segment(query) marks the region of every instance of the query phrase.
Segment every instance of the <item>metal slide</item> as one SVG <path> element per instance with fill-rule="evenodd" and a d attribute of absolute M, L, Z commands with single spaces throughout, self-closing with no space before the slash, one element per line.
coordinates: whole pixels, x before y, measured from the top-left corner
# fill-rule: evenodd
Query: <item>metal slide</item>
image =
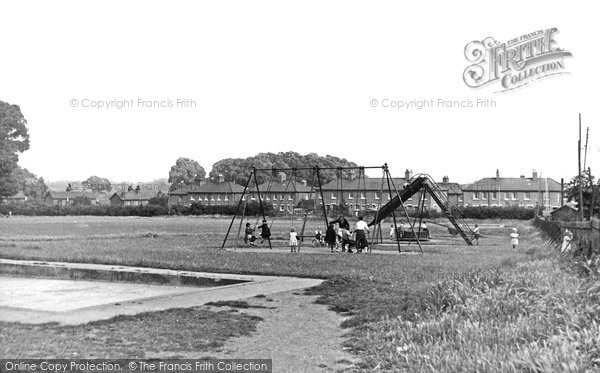
<path fill-rule="evenodd" d="M 384 219 L 392 214 L 392 212 L 401 206 L 405 202 L 420 190 L 425 189 L 431 196 L 458 232 L 468 245 L 472 245 L 474 233 L 464 219 L 458 208 L 449 201 L 446 195 L 433 180 L 429 175 L 424 174 L 420 174 L 412 178 L 409 183 L 399 190 L 397 195 L 392 198 L 389 202 L 382 206 L 375 218 L 368 226 L 373 226 L 378 224 Z"/>

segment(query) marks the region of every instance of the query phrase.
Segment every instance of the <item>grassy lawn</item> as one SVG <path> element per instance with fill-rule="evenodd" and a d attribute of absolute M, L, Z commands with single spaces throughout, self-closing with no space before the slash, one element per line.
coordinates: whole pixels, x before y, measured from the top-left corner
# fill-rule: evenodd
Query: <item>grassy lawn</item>
<path fill-rule="evenodd" d="M 430 225 L 432 235 L 441 240 L 424 245 L 425 254 L 377 254 L 363 255 L 305 253 L 294 255 L 280 251 L 270 252 L 220 251 L 220 245 L 229 222 L 225 219 L 191 218 L 14 218 L 0 222 L 0 257 L 9 258 L 104 263 L 216 272 L 313 277 L 328 279 L 323 285 L 306 291 L 320 296 L 320 302 L 349 317 L 343 326 L 350 328 L 346 346 L 361 358 L 360 370 L 380 369 L 390 371 L 479 371 L 492 370 L 539 371 L 546 367 L 569 362 L 569 354 L 575 353 L 577 367 L 592 367 L 589 350 L 575 350 L 560 337 L 565 325 L 583 325 L 589 319 L 578 319 L 566 305 L 571 300 L 576 306 L 584 303 L 577 297 L 579 280 L 571 272 L 560 269 L 560 261 L 529 223 L 510 221 L 480 222 L 482 237 L 480 246 L 467 246 L 459 238 L 451 239 L 442 227 Z M 133 340 L 129 349 L 112 349 L 96 350 L 101 356 L 136 356 L 144 347 Z M 278 220 L 273 229 L 275 247 L 283 247 L 291 222 Z M 513 225 L 517 227 L 522 238 L 519 250 L 510 249 L 508 236 Z M 2 337 L 11 344 L 6 335 L 30 328 L 18 325 L 2 325 Z M 163 337 L 166 345 L 179 343 L 174 338 L 191 341 L 192 337 L 169 334 L 165 329 Z M 190 318 L 183 318 L 180 328 L 191 329 L 199 326 Z M 10 356 L 10 347 L 0 347 L 0 356 Z M 320 223 L 312 222 L 306 227 L 312 232 Z M 249 331 L 256 320 L 245 320 Z M 150 315 L 130 317 L 135 320 L 154 316 Z M 48 335 L 53 336 L 55 328 L 50 327 Z M 214 314 L 208 316 L 218 320 L 220 316 Z M 554 290 L 553 281 L 561 285 Z M 121 322 L 117 319 L 105 323 Z"/>
<path fill-rule="evenodd" d="M 166 355 L 173 358 L 180 357 L 185 353 L 193 352 L 200 358 L 202 351 L 208 353 L 222 346 L 226 340 L 232 337 L 247 335 L 256 330 L 256 326 L 261 318 L 231 311 L 214 312 L 203 308 L 190 308 L 188 309 L 175 309 L 132 316 L 119 316 L 109 320 L 93 322 L 80 326 L 59 326 L 55 324 L 33 325 L 0 322 L 0 356 L 7 358 L 144 358 L 154 354 Z"/>

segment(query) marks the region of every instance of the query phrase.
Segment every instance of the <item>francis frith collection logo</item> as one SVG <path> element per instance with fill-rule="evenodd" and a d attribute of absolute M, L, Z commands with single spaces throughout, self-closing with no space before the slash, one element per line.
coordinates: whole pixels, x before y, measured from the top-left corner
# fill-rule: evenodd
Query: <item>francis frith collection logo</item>
<path fill-rule="evenodd" d="M 486 38 L 481 41 L 473 41 L 466 45 L 464 52 L 466 58 L 471 65 L 466 68 L 463 75 L 463 80 L 469 87 L 477 88 L 493 84 L 500 84 L 499 92 L 506 91 L 521 87 L 539 79 L 566 73 L 564 58 L 572 55 L 569 51 L 559 48 L 555 39 L 558 29 L 553 27 L 523 35 L 502 43 L 491 37 Z"/>

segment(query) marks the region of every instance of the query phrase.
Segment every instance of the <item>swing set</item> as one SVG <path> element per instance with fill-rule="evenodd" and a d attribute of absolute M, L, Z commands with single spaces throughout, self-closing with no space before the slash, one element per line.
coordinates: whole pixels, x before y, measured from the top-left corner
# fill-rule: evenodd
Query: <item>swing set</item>
<path fill-rule="evenodd" d="M 242 193 L 222 244 L 221 249 L 225 249 L 236 219 L 240 215 L 240 220 L 235 242 L 239 242 L 247 206 L 246 195 L 257 195 L 260 213 L 256 217 L 253 231 L 257 228 L 259 220 L 267 221 L 264 204 L 263 192 L 269 198 L 274 181 L 279 172 L 290 172 L 291 176 L 285 186 L 284 195 L 291 192 L 297 193 L 296 180 L 298 171 L 312 171 L 310 189 L 307 200 L 307 204 L 312 203 L 312 208 L 306 205 L 304 207 L 301 230 L 298 236 L 298 251 L 305 238 L 306 224 L 310 211 L 318 211 L 321 205 L 326 230 L 329 224 L 328 213 L 322 188 L 321 171 L 328 170 L 336 171 L 337 179 L 336 183 L 338 206 L 347 206 L 344 194 L 348 192 L 343 185 L 343 171 L 358 171 L 356 191 L 357 203 L 348 205 L 356 213 L 369 212 L 369 206 L 365 170 L 370 169 L 378 169 L 382 170 L 381 182 L 377 208 L 374 212 L 374 219 L 367 225 L 377 227 L 372 236 L 370 231 L 367 237 L 367 246 L 383 242 L 381 223 L 386 217 L 391 216 L 393 221 L 394 232 L 398 233 L 398 224 L 396 214 L 396 210 L 401 207 L 404 217 L 408 221 L 412 235 L 422 254 L 423 252 L 420 239 L 425 193 L 428 192 L 468 244 L 472 245 L 473 233 L 456 207 L 451 204 L 429 175 L 421 174 L 413 178 L 399 190 L 393 182 L 387 163 L 382 166 L 364 167 L 321 167 L 317 165 L 310 167 L 278 168 L 259 168 L 253 167 L 247 179 Z M 410 197 L 422 190 L 419 202 L 419 207 L 421 211 L 418 227 L 415 232 L 416 217 L 411 221 L 404 204 Z M 266 191 L 261 192 L 258 181 L 257 172 L 271 172 Z M 382 206 L 384 187 L 389 197 L 389 202 Z M 294 229 L 295 209 L 292 205 L 291 216 L 291 224 Z M 271 236 L 266 236 L 270 250 L 273 246 Z M 401 252 L 400 239 L 396 237 L 398 252 Z M 275 221 L 274 216 L 268 226 L 270 231 Z"/>
<path fill-rule="evenodd" d="M 298 236 L 298 250 L 306 237 L 313 238 L 305 234 L 308 217 L 311 211 L 317 212 L 321 207 L 324 219 L 325 231 L 329 225 L 328 213 L 323 192 L 321 177 L 321 172 L 325 170 L 332 170 L 336 172 L 337 179 L 336 184 L 338 207 L 349 207 L 349 210 L 360 215 L 364 212 L 374 212 L 374 221 L 377 221 L 377 231 L 367 234 L 367 244 L 371 246 L 384 241 L 381 229 L 381 221 L 386 217 L 381 215 L 384 188 L 390 200 L 400 196 L 392 178 L 386 162 L 383 166 L 365 167 L 321 167 L 317 165 L 312 167 L 274 168 L 260 168 L 252 167 L 236 209 L 220 249 L 225 249 L 236 219 L 240 216 L 240 220 L 237 232 L 236 242 L 240 241 L 247 204 L 246 196 L 257 196 L 260 213 L 256 217 L 256 221 L 252 230 L 256 229 L 260 219 L 266 221 L 265 205 L 272 193 L 275 178 L 281 172 L 288 172 L 292 174 L 286 184 L 283 194 L 292 193 L 297 193 L 296 182 L 298 171 L 312 171 L 311 176 L 310 188 L 302 214 L 302 226 Z M 365 169 L 382 169 L 381 183 L 377 200 L 377 209 L 369 209 L 369 199 L 367 190 Z M 345 194 L 353 191 L 344 188 L 344 172 L 353 172 L 357 172 L 355 197 L 359 199 L 357 203 L 346 203 Z M 400 197 L 400 205 L 421 252 L 423 251 L 419 237 L 404 205 Z M 257 173 L 267 171 L 271 175 L 267 186 L 267 190 L 261 191 L 258 182 Z M 395 208 L 390 213 L 393 219 L 395 232 L 398 232 L 398 225 Z M 292 205 L 291 214 L 291 224 L 294 229 L 295 209 Z M 266 238 L 270 249 L 274 248 L 270 236 Z M 275 221 L 274 216 L 268 225 L 271 230 Z M 401 252 L 400 243 L 397 239 L 398 252 Z M 354 199 L 350 193 L 348 200 Z M 312 202 L 312 206 L 308 205 Z"/>

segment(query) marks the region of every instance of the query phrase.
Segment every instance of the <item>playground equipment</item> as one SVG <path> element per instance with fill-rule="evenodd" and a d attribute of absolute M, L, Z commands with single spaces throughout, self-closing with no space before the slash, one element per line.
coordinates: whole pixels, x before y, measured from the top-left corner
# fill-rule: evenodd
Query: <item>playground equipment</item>
<path fill-rule="evenodd" d="M 313 237 L 305 235 L 306 223 L 309 211 L 317 211 L 321 208 L 324 218 L 324 232 L 329 224 L 327 211 L 324 201 L 321 178 L 321 170 L 336 170 L 338 174 L 338 184 L 342 185 L 341 177 L 344 170 L 358 170 L 357 196 L 359 195 L 361 186 L 361 177 L 365 200 L 365 211 L 369 210 L 366 190 L 365 175 L 365 169 L 382 169 L 380 196 L 382 196 L 385 184 L 390 201 L 383 206 L 381 204 L 382 198 L 378 198 L 378 208 L 374 211 L 375 217 L 368 225 L 376 227 L 372 240 L 369 233 L 367 240 L 370 245 L 377 244 L 376 239 L 377 234 L 382 238 L 381 222 L 391 214 L 395 233 L 398 232 L 398 224 L 395 211 L 400 208 L 409 224 L 412 240 L 416 241 L 421 252 L 423 252 L 420 240 L 422 223 L 421 218 L 418 225 L 411 220 L 403 203 L 421 190 L 429 193 L 453 225 L 459 232 L 467 244 L 472 245 L 473 233 L 471 228 L 467 225 L 457 208 L 450 203 L 444 194 L 429 175 L 421 174 L 414 177 L 399 190 L 395 186 L 386 162 L 383 166 L 369 167 L 321 167 L 317 165 L 312 167 L 280 168 L 261 169 L 253 167 L 248 178 L 223 242 L 221 249 L 224 249 L 230 234 L 233 225 L 241 209 L 241 219 L 238 231 L 239 238 L 246 208 L 245 196 L 251 193 L 256 193 L 262 218 L 266 220 L 262 197 L 256 174 L 261 171 L 271 171 L 271 178 L 266 193 L 268 194 L 274 177 L 278 172 L 287 171 L 292 173 L 285 190 L 290 186 L 298 170 L 308 170 L 312 171 L 311 183 L 308 201 L 312 201 L 313 206 L 304 210 L 302 226 L 298 236 L 298 250 L 306 237 Z M 359 202 L 357 212 L 361 215 L 363 204 Z M 400 240 L 396 240 L 399 253 L 401 251 Z M 269 248 L 273 247 L 269 236 L 268 240 Z M 421 200 L 419 205 L 423 210 L 424 204 Z M 294 214 L 294 209 L 292 209 L 292 225 Z M 318 198 L 312 197 L 318 193 Z"/>
<path fill-rule="evenodd" d="M 401 206 L 406 201 L 421 190 L 425 191 L 430 195 L 446 216 L 450 222 L 468 245 L 472 245 L 474 235 L 473 231 L 464 220 L 464 218 L 456 206 L 451 203 L 430 176 L 426 174 L 419 174 L 412 178 L 409 183 L 403 186 L 402 190 L 396 191 L 396 195 L 385 205 L 379 210 L 378 214 L 368 226 L 373 226 L 378 224 L 389 215 L 393 215 L 395 210 Z"/>

